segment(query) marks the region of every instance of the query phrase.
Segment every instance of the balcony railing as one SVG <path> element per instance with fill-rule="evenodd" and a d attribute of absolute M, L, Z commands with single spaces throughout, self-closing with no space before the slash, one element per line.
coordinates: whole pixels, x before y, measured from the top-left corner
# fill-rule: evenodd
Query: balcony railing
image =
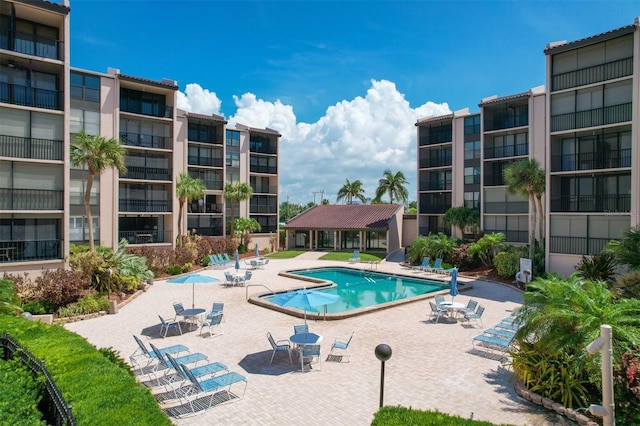
<path fill-rule="evenodd" d="M 452 190 L 452 179 L 447 180 L 427 181 L 420 181 L 420 185 L 419 189 L 420 191 Z"/>
<path fill-rule="evenodd" d="M 552 253 L 566 254 L 583 255 L 595 255 L 600 254 L 611 239 L 603 238 L 573 237 L 563 237 L 551 236 L 549 239 L 549 252 Z"/>
<path fill-rule="evenodd" d="M 0 48 L 16 52 L 50 59 L 63 60 L 64 44 L 62 40 L 58 40 L 54 38 L 11 30 L 4 29 L 2 34 Z M 8 40 L 12 40 L 14 43 L 8 43 Z"/>
<path fill-rule="evenodd" d="M 260 230 L 259 233 L 273 233 L 277 232 L 278 229 L 277 225 L 262 225 Z"/>
<path fill-rule="evenodd" d="M 430 203 L 425 205 L 421 204 L 419 213 L 422 214 L 444 214 L 448 209 L 452 207 L 451 204 L 446 204 L 442 203 L 438 204 L 432 204 Z"/>
<path fill-rule="evenodd" d="M 272 146 L 271 144 L 267 145 L 264 144 L 258 145 L 251 143 L 250 144 L 250 152 L 252 153 L 269 154 L 278 154 L 276 145 Z"/>
<path fill-rule="evenodd" d="M 121 99 L 121 112 L 125 112 L 150 116 L 161 118 L 173 118 L 173 107 L 155 103 L 141 102 L 134 100 L 129 101 L 125 99 Z"/>
<path fill-rule="evenodd" d="M 187 209 L 188 213 L 213 213 L 220 214 L 223 212 L 224 206 L 223 204 L 211 203 L 206 203 L 201 206 L 197 203 L 193 203 L 187 204 Z"/>
<path fill-rule="evenodd" d="M 528 201 L 514 201 L 510 202 L 484 202 L 484 214 L 528 214 L 529 206 Z"/>
<path fill-rule="evenodd" d="M 195 230 L 196 235 L 207 236 L 222 236 L 223 234 L 223 228 L 221 227 L 190 227 L 189 230 Z"/>
<path fill-rule="evenodd" d="M 120 138 L 123 144 L 129 146 L 160 149 L 172 149 L 172 137 L 168 137 L 152 135 L 127 132 L 120 132 Z"/>
<path fill-rule="evenodd" d="M 222 135 L 217 134 L 213 136 L 205 136 L 204 138 L 200 139 L 196 132 L 188 132 L 188 141 L 191 142 L 201 143 L 205 144 L 222 145 L 223 143 L 223 139 Z"/>
<path fill-rule="evenodd" d="M 170 212 L 169 203 L 167 200 L 154 200 L 120 199 L 119 202 L 119 212 L 138 212 L 143 213 L 150 212 Z"/>
<path fill-rule="evenodd" d="M 592 127 L 631 121 L 632 117 L 632 103 L 625 103 L 606 107 L 572 113 L 556 115 L 551 116 L 551 132 L 574 129 Z"/>
<path fill-rule="evenodd" d="M 208 179 L 204 179 L 200 178 L 204 183 L 206 188 L 209 190 L 223 190 L 224 186 L 224 182 L 222 180 Z"/>
<path fill-rule="evenodd" d="M 63 206 L 64 194 L 62 190 L 17 189 L 5 188 L 0 188 L 0 210 L 63 210 Z"/>
<path fill-rule="evenodd" d="M 556 75 L 552 77 L 552 91 L 556 91 L 600 82 L 632 75 L 633 71 L 633 58 L 626 58 L 620 60 L 581 69 Z"/>
<path fill-rule="evenodd" d="M 160 180 L 169 181 L 172 179 L 171 170 L 166 168 L 149 167 L 139 166 L 127 166 L 127 172 L 124 174 L 120 174 L 120 178 L 132 179 L 149 180 Z"/>
<path fill-rule="evenodd" d="M 250 205 L 250 213 L 253 214 L 273 214 L 277 213 L 277 206 L 262 206 Z"/>
<path fill-rule="evenodd" d="M 552 197 L 551 202 L 551 212 L 588 212 L 625 213 L 631 211 L 631 194 L 616 194 L 618 195 L 594 196 L 579 196 L 569 195 L 556 197 Z"/>
<path fill-rule="evenodd" d="M 253 173 L 275 174 L 277 174 L 277 167 L 270 166 L 266 166 L 250 165 L 250 172 Z"/>
<path fill-rule="evenodd" d="M 424 226 L 426 227 L 419 227 L 419 235 L 423 236 L 427 236 L 431 233 L 435 234 L 442 233 L 448 236 L 452 235 L 451 234 L 451 228 L 449 227 L 444 226 L 432 228 L 433 227 Z"/>
<path fill-rule="evenodd" d="M 46 109 L 61 110 L 61 104 L 59 101 L 59 92 L 55 90 L 49 90 L 11 83 L 0 82 L 0 102 L 24 106 L 34 107 Z"/>
<path fill-rule="evenodd" d="M 222 158 L 212 158 L 189 155 L 188 158 L 188 165 L 200 166 L 217 167 L 222 168 L 224 162 Z"/>
<path fill-rule="evenodd" d="M 253 190 L 254 194 L 275 194 L 279 191 L 277 186 L 255 185 L 251 185 Z"/>
<path fill-rule="evenodd" d="M 617 168 L 626 168 L 631 167 L 632 149 L 622 149 L 620 150 L 610 150 L 606 151 L 606 155 L 591 152 L 576 154 L 554 155 L 551 158 L 551 172 L 586 170 L 591 170 Z"/>
<path fill-rule="evenodd" d="M 447 156 L 437 156 L 426 158 L 420 158 L 420 162 L 419 167 L 422 168 L 428 168 L 437 167 L 452 166 L 452 159 L 451 154 Z"/>
<path fill-rule="evenodd" d="M 126 239 L 129 244 L 137 244 L 168 243 L 172 242 L 172 231 L 152 230 L 142 230 L 133 230 L 119 231 L 119 240 Z"/>
<path fill-rule="evenodd" d="M 504 234 L 507 242 L 512 243 L 528 243 L 528 231 L 514 230 L 489 230 L 485 229 L 484 232 L 487 233 L 500 233 Z"/>
<path fill-rule="evenodd" d="M 489 147 L 485 148 L 484 153 L 485 159 L 495 158 L 499 158 L 528 155 L 529 145 L 528 143 L 524 144 L 520 144 L 507 146 L 493 147 Z"/>
<path fill-rule="evenodd" d="M 9 157 L 49 160 L 56 160 L 60 161 L 63 159 L 64 145 L 64 141 L 13 136 L 4 135 L 0 135 L 0 156 Z"/>
<path fill-rule="evenodd" d="M 0 241 L 0 263 L 31 261 L 57 259 L 62 259 L 62 251 L 63 241 L 58 239 L 52 240 L 11 241 Z"/>

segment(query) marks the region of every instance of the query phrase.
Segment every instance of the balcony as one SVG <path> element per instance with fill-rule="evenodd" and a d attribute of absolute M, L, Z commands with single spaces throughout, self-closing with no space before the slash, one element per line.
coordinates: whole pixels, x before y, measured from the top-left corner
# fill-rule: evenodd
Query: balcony
<path fill-rule="evenodd" d="M 484 153 L 485 159 L 498 158 L 512 157 L 517 156 L 524 156 L 528 155 L 529 147 L 529 143 L 525 144 L 521 144 L 506 146 L 489 147 L 485 148 Z"/>
<path fill-rule="evenodd" d="M 595 255 L 600 254 L 611 239 L 607 238 L 570 237 L 551 236 L 549 239 L 549 252 L 552 253 L 564 254 L 583 255 Z"/>
<path fill-rule="evenodd" d="M 250 214 L 276 214 L 277 212 L 278 207 L 276 206 L 268 206 L 262 205 L 258 206 L 254 205 L 250 205 Z"/>
<path fill-rule="evenodd" d="M 127 132 L 120 132 L 120 139 L 124 145 L 147 148 L 164 149 L 172 149 L 172 137 L 168 137 L 152 135 Z"/>
<path fill-rule="evenodd" d="M 19 189 L 0 188 L 0 210 L 34 210 L 38 211 L 45 210 L 63 210 L 64 191 L 60 190 Z"/>
<path fill-rule="evenodd" d="M 529 206 L 528 201 L 513 201 L 509 202 L 484 202 L 484 214 L 528 214 Z"/>
<path fill-rule="evenodd" d="M 431 191 L 452 190 L 452 179 L 447 180 L 427 181 L 420 181 L 420 185 L 419 190 L 422 191 Z"/>
<path fill-rule="evenodd" d="M 49 37 L 12 30 L 3 29 L 2 34 L 0 48 L 24 54 L 50 59 L 63 60 L 64 47 L 64 41 Z M 12 40 L 11 44 L 7 41 Z"/>
<path fill-rule="evenodd" d="M 139 166 L 127 166 L 127 170 L 126 174 L 120 174 L 120 178 L 131 179 L 150 180 L 154 180 L 171 181 L 172 179 L 171 170 L 164 168 L 151 167 Z"/>
<path fill-rule="evenodd" d="M 119 211 L 122 212 L 150 213 L 161 212 L 170 212 L 169 203 L 167 200 L 150 200 L 128 199 L 119 199 Z"/>
<path fill-rule="evenodd" d="M 250 142 L 250 153 L 269 154 L 274 155 L 278 153 L 276 144 L 270 144 Z"/>
<path fill-rule="evenodd" d="M 278 192 L 278 187 L 276 186 L 256 185 L 252 184 L 251 186 L 254 194 L 277 194 Z"/>
<path fill-rule="evenodd" d="M 633 58 L 627 58 L 610 62 L 556 75 L 552 77 L 552 91 L 556 91 L 606 81 L 632 75 L 633 71 Z"/>
<path fill-rule="evenodd" d="M 528 243 L 528 231 L 512 230 L 490 230 L 484 229 L 485 233 L 501 233 L 505 235 L 507 242 L 512 243 Z"/>
<path fill-rule="evenodd" d="M 224 204 L 210 203 L 206 203 L 201 207 L 197 202 L 187 203 L 187 210 L 189 214 L 201 213 L 202 214 L 223 214 Z"/>
<path fill-rule="evenodd" d="M 56 90 L 50 90 L 4 82 L 0 82 L 0 102 L 24 106 L 34 107 L 53 110 L 62 110 L 59 100 L 59 92 Z"/>
<path fill-rule="evenodd" d="M 551 116 L 551 132 L 600 126 L 632 121 L 632 103 L 626 103 L 607 107 L 571 113 Z"/>
<path fill-rule="evenodd" d="M 214 167 L 223 168 L 223 158 L 212 158 L 189 155 L 188 158 L 188 165 L 193 166 L 199 166 Z"/>
<path fill-rule="evenodd" d="M 62 259 L 62 253 L 61 249 L 63 245 L 63 240 L 37 240 L 35 241 L 0 241 L 0 263 L 49 260 Z"/>
<path fill-rule="evenodd" d="M 625 168 L 631 167 L 632 149 L 622 149 L 620 150 L 607 150 L 601 153 L 589 152 L 577 154 L 553 155 L 551 158 L 551 171 L 554 172 L 568 171 Z"/>
<path fill-rule="evenodd" d="M 277 174 L 277 167 L 273 166 L 266 166 L 250 165 L 250 171 L 251 173 L 272 174 Z"/>
<path fill-rule="evenodd" d="M 430 203 L 423 205 L 421 202 L 419 214 L 444 214 L 450 207 L 451 209 L 451 204 L 437 203 L 438 204 Z"/>
<path fill-rule="evenodd" d="M 447 156 L 438 156 L 426 158 L 420 158 L 419 168 L 424 168 L 443 167 L 452 165 L 452 158 L 450 154 Z"/>
<path fill-rule="evenodd" d="M 189 230 L 195 230 L 196 235 L 207 236 L 223 236 L 223 230 L 221 226 L 217 226 L 219 227 L 189 227 Z"/>
<path fill-rule="evenodd" d="M 423 236 L 427 236 L 431 233 L 433 234 L 437 234 L 441 233 L 447 235 L 447 236 L 451 236 L 451 228 L 449 227 L 444 226 L 432 228 L 433 227 L 424 226 L 426 227 L 419 227 L 419 235 Z"/>
<path fill-rule="evenodd" d="M 119 231 L 119 240 L 126 239 L 129 244 L 136 245 L 158 243 L 172 243 L 172 232 L 170 231 L 140 229 L 142 230 L 133 230 Z"/>
<path fill-rule="evenodd" d="M 7 157 L 35 159 L 58 161 L 63 161 L 64 140 L 54 140 L 34 138 L 20 137 L 16 136 L 0 135 L 0 156 Z"/>
<path fill-rule="evenodd" d="M 121 99 L 120 111 L 122 112 L 131 113 L 150 116 L 160 118 L 173 118 L 173 107 L 161 104 L 148 102 L 140 102 L 136 100 Z"/>
<path fill-rule="evenodd" d="M 274 233 L 278 231 L 278 229 L 277 225 L 262 225 L 260 230 L 259 233 Z"/>
<path fill-rule="evenodd" d="M 556 196 L 551 198 L 551 212 L 594 212 L 617 213 L 627 213 L 631 211 L 631 194 L 618 194 L 616 195 L 608 195 L 600 196 L 586 195 L 580 196 L 574 195 Z"/>

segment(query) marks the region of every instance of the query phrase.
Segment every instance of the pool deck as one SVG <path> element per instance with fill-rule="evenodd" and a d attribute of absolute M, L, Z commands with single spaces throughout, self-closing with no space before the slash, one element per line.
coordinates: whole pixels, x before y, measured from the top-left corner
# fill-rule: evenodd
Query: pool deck
<path fill-rule="evenodd" d="M 539 426 L 576 424 L 516 396 L 510 372 L 497 360 L 473 351 L 471 339 L 482 331 L 479 327 L 469 328 L 457 323 L 429 323 L 429 303 L 424 300 L 337 321 L 309 320 L 310 331 L 322 335 L 322 370 L 315 364 L 311 372 L 301 374 L 299 362 L 290 364 L 287 354 L 278 353 L 270 366 L 271 349 L 265 334 L 270 331 L 276 340 L 287 339 L 293 332 L 293 325 L 301 323 L 301 319 L 248 303 L 245 296 L 267 292 L 264 286 L 276 292 L 301 287 L 300 281 L 278 275 L 279 271 L 320 266 L 348 266 L 344 263 L 317 260 L 323 253 L 308 252 L 294 259 L 272 259 L 264 269 L 255 270 L 248 287 L 224 287 L 223 270 L 207 269 L 199 273 L 218 278 L 222 282 L 195 285 L 195 306 L 209 310 L 214 301 L 224 301 L 224 335 L 200 337 L 199 330 L 189 331 L 185 325 L 182 337 L 171 330 L 166 340 L 158 336 L 158 313 L 169 318 L 174 316 L 172 302 L 179 301 L 191 308 L 192 285 L 188 284 L 170 284 L 159 280 L 145 292 L 120 309 L 118 313 L 67 324 L 66 328 L 84 336 L 97 347 L 113 347 L 126 359 L 137 348 L 132 335 L 145 336 L 159 347 L 185 343 L 193 352 L 202 352 L 248 378 L 248 385 L 244 398 L 214 407 L 205 413 L 172 421 L 177 425 L 327 425 L 370 425 L 379 403 L 380 365 L 374 354 L 375 345 L 386 342 L 394 352 L 385 366 L 384 404 L 431 409 L 495 423 Z M 487 308 L 483 317 L 484 328 L 489 328 L 521 305 L 522 295 L 515 289 L 498 284 L 473 280 L 473 288 L 454 299 L 465 304 L 472 296 Z M 339 363 L 326 360 L 335 337 L 346 338 L 355 330 L 356 334 L 351 346 L 353 355 L 350 363 Z M 403 268 L 397 262 L 381 262 L 378 271 L 426 277 L 436 276 Z M 366 268 L 366 264 L 347 264 L 351 266 Z"/>

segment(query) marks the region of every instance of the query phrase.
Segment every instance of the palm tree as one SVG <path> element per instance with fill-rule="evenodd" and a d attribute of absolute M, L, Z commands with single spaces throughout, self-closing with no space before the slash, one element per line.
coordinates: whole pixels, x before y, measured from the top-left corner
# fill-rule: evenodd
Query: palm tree
<path fill-rule="evenodd" d="M 443 217 L 443 222 L 450 226 L 454 226 L 460 229 L 462 235 L 464 234 L 464 230 L 467 226 L 474 225 L 475 230 L 479 224 L 479 210 L 463 206 L 449 208 L 445 213 Z"/>
<path fill-rule="evenodd" d="M 206 190 L 206 186 L 201 179 L 193 178 L 186 173 L 181 173 L 178 177 L 176 183 L 176 195 L 179 202 L 178 225 L 178 233 L 177 244 L 181 245 L 181 239 L 180 237 L 183 233 L 183 222 L 182 220 L 185 203 L 190 200 L 203 198 Z"/>
<path fill-rule="evenodd" d="M 88 169 L 88 173 L 84 199 L 84 204 L 89 236 L 89 248 L 91 252 L 95 251 L 94 240 L 94 236 L 90 206 L 90 199 L 93 182 L 96 175 L 100 175 L 108 168 L 114 168 L 121 173 L 126 173 L 127 169 L 125 165 L 124 156 L 125 150 L 119 140 L 112 138 L 108 139 L 99 135 L 89 136 L 83 129 L 75 138 L 70 147 L 70 156 L 71 164 L 75 167 Z"/>
<path fill-rule="evenodd" d="M 383 178 L 379 180 L 378 189 L 377 187 L 375 199 L 380 200 L 383 194 L 389 194 L 390 203 L 393 204 L 394 200 L 403 204 L 406 204 L 408 197 L 408 193 L 405 186 L 408 182 L 405 177 L 402 171 L 398 171 L 397 173 L 393 174 L 389 168 L 383 172 Z"/>
<path fill-rule="evenodd" d="M 638 225 L 625 231 L 621 240 L 611 240 L 605 248 L 606 251 L 614 254 L 616 263 L 620 265 L 627 266 L 628 270 L 633 271 L 640 271 L 640 225 Z"/>
<path fill-rule="evenodd" d="M 353 197 L 359 199 L 363 204 L 366 203 L 366 199 L 364 195 L 365 191 L 362 186 L 364 186 L 360 180 L 356 180 L 351 182 L 347 178 L 345 184 L 340 189 L 337 194 L 337 198 L 336 202 L 347 199 L 347 204 L 352 204 Z"/>
<path fill-rule="evenodd" d="M 530 221 L 529 219 L 529 258 L 534 259 L 535 243 L 535 229 L 537 221 L 537 213 L 543 218 L 544 214 L 542 211 L 541 197 L 544 190 L 544 173 L 536 159 L 528 159 L 515 162 L 503 170 L 503 177 L 506 185 L 508 193 L 522 195 L 529 198 Z M 542 237 L 544 222 L 540 223 L 540 234 Z M 535 202 L 538 193 L 540 195 L 538 208 Z"/>
<path fill-rule="evenodd" d="M 227 183 L 225 186 L 225 198 L 230 201 L 230 234 L 233 239 L 234 236 L 235 207 L 237 202 L 249 199 L 253 196 L 253 190 L 250 184 L 245 182 L 236 182 L 234 183 Z"/>

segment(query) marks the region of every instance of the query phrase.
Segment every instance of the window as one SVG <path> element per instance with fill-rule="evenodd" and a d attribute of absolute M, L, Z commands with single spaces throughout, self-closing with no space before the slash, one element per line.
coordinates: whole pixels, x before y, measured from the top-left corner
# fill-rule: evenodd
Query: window
<path fill-rule="evenodd" d="M 481 208 L 480 207 L 480 193 L 478 192 L 465 192 L 464 195 L 464 206 L 468 208 L 477 209 Z"/>
<path fill-rule="evenodd" d="M 475 116 L 465 117 L 464 120 L 464 134 L 479 134 L 480 132 L 480 115 L 473 115 Z"/>
<path fill-rule="evenodd" d="M 467 184 L 479 184 L 480 182 L 480 167 L 465 167 L 464 170 L 464 183 Z"/>
<path fill-rule="evenodd" d="M 240 158 L 240 154 L 237 152 L 227 152 L 226 155 L 226 165 L 230 167 L 239 167 Z"/>
<path fill-rule="evenodd" d="M 189 123 L 188 128 L 188 141 L 205 142 L 216 142 L 216 128 L 212 126 L 196 123 Z"/>
<path fill-rule="evenodd" d="M 479 159 L 480 157 L 480 141 L 473 141 L 469 142 L 465 142 L 464 145 L 464 160 Z"/>
<path fill-rule="evenodd" d="M 238 147 L 240 146 L 240 131 L 228 130 L 226 132 L 226 144 L 227 146 Z"/>
<path fill-rule="evenodd" d="M 75 109 L 72 108 L 70 112 L 70 131 L 72 134 L 79 133 L 82 129 L 89 135 L 100 135 L 100 113 L 98 112 Z"/>
<path fill-rule="evenodd" d="M 71 98 L 95 102 L 99 102 L 100 98 L 100 77 L 79 73 L 71 71 L 70 76 L 70 94 Z"/>

